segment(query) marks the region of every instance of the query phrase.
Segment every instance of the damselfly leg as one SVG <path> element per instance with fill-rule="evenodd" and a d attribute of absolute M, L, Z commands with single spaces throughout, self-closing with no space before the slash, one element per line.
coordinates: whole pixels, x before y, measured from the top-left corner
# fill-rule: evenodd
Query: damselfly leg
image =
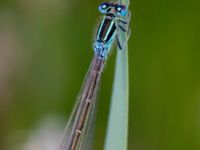
<path fill-rule="evenodd" d="M 116 19 L 116 24 L 117 28 L 116 31 L 117 29 L 116 34 L 116 39 L 117 45 L 120 50 L 124 49 L 124 47 L 125 47 L 130 36 L 131 32 L 129 28 L 129 24 L 131 15 L 131 13 L 129 12 L 126 18 L 122 18 Z"/>

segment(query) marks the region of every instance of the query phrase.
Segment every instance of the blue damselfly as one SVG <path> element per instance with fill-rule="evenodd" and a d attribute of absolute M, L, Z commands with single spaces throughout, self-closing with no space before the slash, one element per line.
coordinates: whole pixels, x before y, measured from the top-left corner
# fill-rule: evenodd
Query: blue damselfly
<path fill-rule="evenodd" d="M 59 150 L 72 150 L 83 149 L 83 146 L 87 132 L 91 129 L 89 129 L 93 115 L 94 106 L 96 101 L 97 89 L 99 84 L 99 80 L 107 57 L 111 49 L 112 43 L 116 40 L 117 45 L 119 49 L 123 49 L 127 42 L 129 34 L 128 32 L 129 18 L 129 14 L 126 6 L 120 3 L 102 3 L 99 7 L 99 11 L 104 15 L 103 19 L 99 26 L 96 36 L 96 39 L 93 47 L 94 51 L 94 56 L 88 72 L 87 74 L 80 93 L 77 100 L 75 107 L 68 122 L 61 145 L 59 146 Z M 121 38 L 120 34 L 124 34 L 125 38 Z"/>

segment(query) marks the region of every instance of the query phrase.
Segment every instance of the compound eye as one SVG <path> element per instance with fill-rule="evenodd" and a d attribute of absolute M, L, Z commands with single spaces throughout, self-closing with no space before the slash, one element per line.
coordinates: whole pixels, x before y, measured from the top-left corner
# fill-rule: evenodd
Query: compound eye
<path fill-rule="evenodd" d="M 106 14 L 109 7 L 109 3 L 102 3 L 99 7 L 99 11 L 104 14 Z"/>
<path fill-rule="evenodd" d="M 122 5 L 116 5 L 115 8 L 117 14 L 121 16 L 125 16 L 126 15 L 128 11 L 127 12 L 126 6 Z"/>

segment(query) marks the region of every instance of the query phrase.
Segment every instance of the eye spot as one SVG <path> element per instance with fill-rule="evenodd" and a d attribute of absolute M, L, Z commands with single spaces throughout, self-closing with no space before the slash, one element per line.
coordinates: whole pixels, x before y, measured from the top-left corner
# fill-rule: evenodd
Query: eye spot
<path fill-rule="evenodd" d="M 120 12 L 121 12 L 122 8 L 121 7 L 117 7 L 117 11 Z"/>
<path fill-rule="evenodd" d="M 107 7 L 106 3 L 105 5 L 104 3 L 102 6 L 103 9 L 106 9 Z"/>

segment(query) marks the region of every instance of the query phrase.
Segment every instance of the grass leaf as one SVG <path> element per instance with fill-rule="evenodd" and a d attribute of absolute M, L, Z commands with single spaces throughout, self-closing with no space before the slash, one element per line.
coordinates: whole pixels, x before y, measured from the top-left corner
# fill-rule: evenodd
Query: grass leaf
<path fill-rule="evenodd" d="M 113 87 L 112 97 L 109 116 L 108 127 L 105 146 L 105 150 L 126 150 L 128 147 L 128 127 L 129 97 L 129 84 L 128 57 L 128 46 L 127 46 L 122 50 L 118 50 L 117 53 L 114 82 Z M 127 5 L 128 7 L 129 1 L 130 0 L 122 0 L 122 3 Z M 127 37 L 123 37 L 121 38 L 125 38 Z"/>

